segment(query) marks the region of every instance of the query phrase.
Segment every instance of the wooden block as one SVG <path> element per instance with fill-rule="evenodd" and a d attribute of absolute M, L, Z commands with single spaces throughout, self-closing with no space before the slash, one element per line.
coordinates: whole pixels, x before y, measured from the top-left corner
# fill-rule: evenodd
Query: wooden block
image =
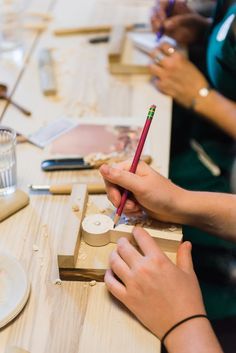
<path fill-rule="evenodd" d="M 97 281 L 103 281 L 105 272 L 109 265 L 109 255 L 114 248 L 117 241 L 120 237 L 125 237 L 136 245 L 132 233 L 133 225 L 122 224 L 122 218 L 120 223 L 114 230 L 113 214 L 113 210 L 106 202 L 107 208 L 103 208 L 99 212 L 99 208 L 96 204 L 100 199 L 104 201 L 104 198 L 100 196 L 90 196 L 88 204 L 87 201 L 87 185 L 77 185 L 73 187 L 68 206 L 61 237 L 60 248 L 58 254 L 59 273 L 62 280 L 86 281 L 96 280 Z M 171 260 L 175 262 L 176 253 L 179 245 L 182 240 L 182 234 L 181 229 L 172 225 L 148 219 L 139 219 L 138 222 L 142 224 L 144 228 L 155 240 L 159 246 L 167 255 Z"/>
<path fill-rule="evenodd" d="M 121 26 L 115 26 L 112 31 L 110 37 L 110 44 L 108 52 L 108 60 L 109 70 L 111 74 L 131 75 L 134 74 L 150 74 L 148 65 L 149 59 L 147 55 L 145 60 L 136 60 L 136 57 L 133 58 L 133 54 L 137 53 L 137 49 L 134 48 L 133 43 L 127 35 L 126 28 Z"/>
<path fill-rule="evenodd" d="M 84 241 L 88 244 L 92 246 L 103 246 L 109 243 L 116 243 L 120 237 L 124 237 L 134 243 L 132 232 L 134 227 L 133 225 L 121 224 L 113 228 L 114 223 L 112 219 L 108 216 L 103 214 L 93 214 L 84 218 L 82 225 L 82 232 Z M 179 235 L 179 233 L 175 233 L 167 229 L 163 230 L 155 228 L 155 220 L 153 226 L 149 228 L 145 227 L 144 228 L 154 239 L 158 245 L 163 251 L 172 252 L 176 252 L 179 244 L 182 239 Z"/>
<path fill-rule="evenodd" d="M 29 196 L 24 192 L 20 190 L 16 190 L 15 192 L 9 195 L 3 196 L 0 197 L 0 222 L 18 211 L 24 207 L 29 204 Z"/>
<path fill-rule="evenodd" d="M 149 70 L 148 66 L 142 65 L 135 65 L 137 64 L 132 65 L 120 63 L 116 62 L 118 63 L 109 63 L 109 69 L 110 73 L 115 74 L 127 75 L 138 74 L 150 74 L 150 70 Z"/>
<path fill-rule="evenodd" d="M 59 267 L 68 268 L 74 268 L 77 258 L 80 244 L 81 230 L 81 223 L 84 216 L 85 208 L 87 201 L 88 194 L 87 191 L 87 186 L 82 184 L 75 184 L 72 188 L 72 192 L 68 203 L 64 226 L 62 228 L 59 246 L 58 253 L 58 263 Z"/>
<path fill-rule="evenodd" d="M 122 56 L 125 38 L 126 32 L 126 30 L 124 26 L 114 26 L 112 29 L 110 37 L 110 39 L 108 51 L 108 57 L 109 63 L 118 62 L 120 61 Z"/>

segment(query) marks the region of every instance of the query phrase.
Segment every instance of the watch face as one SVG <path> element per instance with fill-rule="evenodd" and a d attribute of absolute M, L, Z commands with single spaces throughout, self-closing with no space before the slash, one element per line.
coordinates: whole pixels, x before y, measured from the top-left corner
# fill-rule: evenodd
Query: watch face
<path fill-rule="evenodd" d="M 203 88 L 199 90 L 199 94 L 200 96 L 205 97 L 209 94 L 209 89 L 205 87 L 206 88 Z"/>

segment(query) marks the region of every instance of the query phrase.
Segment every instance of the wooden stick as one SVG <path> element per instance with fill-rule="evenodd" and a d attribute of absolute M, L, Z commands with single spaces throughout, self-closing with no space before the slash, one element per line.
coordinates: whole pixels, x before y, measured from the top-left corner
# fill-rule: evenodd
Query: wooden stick
<path fill-rule="evenodd" d="M 82 184 L 81 185 L 75 184 L 72 188 L 72 192 L 68 203 L 64 226 L 62 227 L 59 247 L 58 252 L 58 262 L 59 268 L 73 268 L 77 260 L 79 250 L 81 234 L 81 222 L 84 216 L 88 195 L 87 190 L 87 186 Z"/>
<path fill-rule="evenodd" d="M 72 185 L 51 185 L 49 189 L 49 191 L 53 194 L 70 194 L 72 189 Z M 104 194 L 106 193 L 105 186 L 104 184 L 89 184 L 87 185 L 88 193 L 91 194 Z"/>
<path fill-rule="evenodd" d="M 60 36 L 65 35 L 84 34 L 89 34 L 106 32 L 106 33 L 111 31 L 112 27 L 111 25 L 99 25 L 95 26 L 78 27 L 64 28 L 60 28 L 54 29 L 53 33 L 56 35 Z"/>
<path fill-rule="evenodd" d="M 108 33 L 112 30 L 113 26 L 111 25 L 97 25 L 95 26 L 74 27 L 67 27 L 55 28 L 53 32 L 54 34 L 55 35 L 60 36 L 67 35 L 88 34 L 104 33 Z M 130 24 L 124 25 L 124 28 L 128 31 L 136 30 L 141 31 L 149 31 L 151 30 L 149 26 L 145 24 L 141 23 L 133 23 L 135 24 Z"/>
<path fill-rule="evenodd" d="M 125 39 L 126 30 L 124 26 L 114 26 L 111 32 L 110 39 L 109 47 L 108 52 L 108 57 L 109 63 L 118 62 L 120 62 L 122 55 Z"/>

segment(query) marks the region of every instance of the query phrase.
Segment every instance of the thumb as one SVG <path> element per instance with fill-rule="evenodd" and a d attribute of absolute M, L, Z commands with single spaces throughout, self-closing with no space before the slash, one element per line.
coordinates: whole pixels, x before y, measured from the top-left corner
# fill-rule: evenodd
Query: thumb
<path fill-rule="evenodd" d="M 193 265 L 192 258 L 191 254 L 192 246 L 190 242 L 186 241 L 179 246 L 177 253 L 177 266 L 184 271 L 188 273 L 192 272 L 193 270 Z"/>
<path fill-rule="evenodd" d="M 139 191 L 142 186 L 142 178 L 136 174 L 134 174 L 128 171 L 117 168 L 112 167 L 108 165 L 105 164 L 100 167 L 100 172 L 104 178 L 106 180 L 113 184 L 115 184 L 134 193 L 134 194 Z"/>

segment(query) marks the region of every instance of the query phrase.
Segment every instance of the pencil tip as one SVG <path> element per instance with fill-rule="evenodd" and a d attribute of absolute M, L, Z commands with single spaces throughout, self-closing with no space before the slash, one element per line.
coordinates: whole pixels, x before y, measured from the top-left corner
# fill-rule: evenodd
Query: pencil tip
<path fill-rule="evenodd" d="M 113 226 L 113 230 L 116 226 L 116 225 L 115 223 Z"/>

